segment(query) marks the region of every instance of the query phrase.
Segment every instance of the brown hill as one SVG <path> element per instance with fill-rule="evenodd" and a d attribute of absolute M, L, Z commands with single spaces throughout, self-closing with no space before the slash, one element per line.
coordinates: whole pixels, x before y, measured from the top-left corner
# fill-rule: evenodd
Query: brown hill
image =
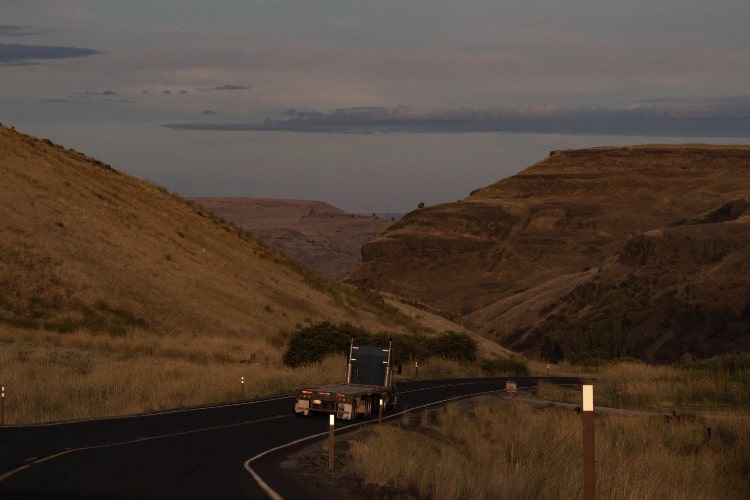
<path fill-rule="evenodd" d="M 158 333 L 181 332 L 266 338 L 304 323 L 328 320 L 336 322 L 347 321 L 372 329 L 423 328 L 418 321 L 406 320 L 381 300 L 321 276 L 247 236 L 242 231 L 205 210 L 144 181 L 123 174 L 87 156 L 0 126 L 0 328 L 46 329 L 64 332 L 82 329 L 120 334 L 133 329 Z"/>
<path fill-rule="evenodd" d="M 363 287 L 392 292 L 428 306 L 502 343 L 534 355 L 544 354 L 547 358 L 633 355 L 656 360 L 673 359 L 683 354 L 709 355 L 748 346 L 748 318 L 750 294 L 745 204 L 750 195 L 750 146 L 662 145 L 559 151 L 514 176 L 477 191 L 463 201 L 413 211 L 379 237 L 363 247 L 364 263 L 350 275 L 349 281 Z M 676 309 L 686 312 L 675 317 Z"/>
<path fill-rule="evenodd" d="M 361 262 L 361 245 L 378 236 L 393 223 L 390 219 L 348 213 L 329 204 L 317 201 L 282 199 L 234 198 L 200 197 L 190 200 L 250 233 L 253 237 L 299 262 L 333 279 L 342 279 Z"/>

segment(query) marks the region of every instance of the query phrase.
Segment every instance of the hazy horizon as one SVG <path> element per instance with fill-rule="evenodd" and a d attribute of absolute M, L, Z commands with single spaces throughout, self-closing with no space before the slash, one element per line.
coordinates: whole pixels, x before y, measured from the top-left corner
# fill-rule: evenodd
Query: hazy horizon
<path fill-rule="evenodd" d="M 750 3 L 732 0 L 687 6 L 676 0 L 638 0 L 621 5 L 591 4 L 583 0 L 499 4 L 475 1 L 457 3 L 325 1 L 312 3 L 222 0 L 208 3 L 195 0 L 108 2 L 89 0 L 5 0 L 0 35 L 0 119 L 2 123 L 80 151 L 184 196 L 240 196 L 321 200 L 352 212 L 406 212 L 421 203 L 434 204 L 465 198 L 474 189 L 496 182 L 544 158 L 553 149 L 656 143 L 747 143 L 750 139 L 750 39 L 745 35 Z"/>

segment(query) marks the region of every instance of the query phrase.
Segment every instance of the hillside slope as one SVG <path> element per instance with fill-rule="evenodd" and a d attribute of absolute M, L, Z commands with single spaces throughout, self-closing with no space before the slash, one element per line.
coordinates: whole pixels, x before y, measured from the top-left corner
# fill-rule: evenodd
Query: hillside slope
<path fill-rule="evenodd" d="M 361 245 L 376 237 L 394 222 L 386 219 L 349 213 L 321 201 L 278 199 L 201 197 L 189 199 L 215 214 L 247 231 L 256 239 L 309 267 L 333 279 L 342 279 L 361 262 Z"/>
<path fill-rule="evenodd" d="M 377 298 L 369 298 L 352 288 L 331 281 L 244 235 L 242 231 L 201 209 L 145 181 L 130 177 L 78 152 L 0 126 L 0 327 L 43 328 L 64 332 L 79 329 L 120 333 L 135 329 L 166 334 L 173 331 L 267 337 L 300 324 L 324 320 L 352 322 L 373 329 L 393 328 L 402 319 Z"/>
<path fill-rule="evenodd" d="M 379 237 L 363 247 L 364 263 L 350 275 L 349 281 L 363 287 L 392 292 L 427 305 L 505 345 L 550 358 L 580 357 L 602 348 L 597 341 L 583 342 L 572 337 L 600 338 L 621 335 L 623 349 L 610 348 L 604 355 L 630 355 L 659 360 L 673 359 L 683 354 L 708 355 L 746 346 L 748 334 L 746 312 L 750 291 L 748 284 L 746 225 L 740 206 L 750 197 L 750 146 L 658 145 L 559 151 L 518 174 L 472 193 L 466 200 L 413 211 Z M 609 275 L 613 287 L 628 266 L 626 256 L 653 237 L 652 230 L 662 230 L 659 248 L 671 237 L 679 240 L 674 255 L 656 265 L 652 254 L 643 262 L 629 265 L 628 274 L 641 275 L 618 313 L 605 307 L 608 302 L 585 294 L 583 300 L 572 300 Z M 690 290 L 692 308 L 699 303 L 704 322 L 669 322 L 669 308 L 658 307 L 666 296 L 677 294 L 677 289 Z M 734 219 L 712 224 L 685 224 L 689 220 L 728 210 L 736 215 Z M 709 341 L 725 332 L 735 340 L 724 342 Z M 690 330 L 691 341 L 686 341 L 685 324 L 699 325 Z M 565 331 L 576 316 L 577 332 Z M 601 320 L 596 332 L 586 325 Z M 574 302 L 579 311 L 561 307 Z M 579 317 L 581 308 L 590 312 Z"/>

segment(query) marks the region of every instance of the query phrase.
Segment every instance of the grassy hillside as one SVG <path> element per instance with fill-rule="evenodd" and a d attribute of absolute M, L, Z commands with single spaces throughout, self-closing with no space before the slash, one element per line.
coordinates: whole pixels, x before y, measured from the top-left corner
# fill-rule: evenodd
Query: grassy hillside
<path fill-rule="evenodd" d="M 511 348 L 521 349 L 529 355 L 556 358 L 594 354 L 605 343 L 620 342 L 626 349 L 607 348 L 604 356 L 636 356 L 651 360 L 674 360 L 685 354 L 703 356 L 748 347 L 747 299 L 750 295 L 747 262 L 747 218 L 740 209 L 733 218 L 698 224 L 684 223 L 714 212 L 721 213 L 733 202 L 739 207 L 750 198 L 750 146 L 657 145 L 601 148 L 557 152 L 516 175 L 478 190 L 459 202 L 424 208 L 410 213 L 380 236 L 363 247 L 364 263 L 350 275 L 349 282 L 368 288 L 396 293 L 423 304 Z M 644 260 L 620 260 L 641 241 L 647 242 L 655 230 L 673 239 L 671 255 L 668 250 Z M 698 306 L 693 316 L 704 318 L 690 333 L 686 349 L 681 337 L 690 319 L 669 323 L 676 306 L 684 303 L 685 290 L 690 290 L 691 307 Z M 666 307 L 668 297 L 676 299 Z"/>
<path fill-rule="evenodd" d="M 125 175 L 82 154 L 0 127 L 1 242 L 0 324 L 65 331 L 85 328 L 119 334 L 133 328 L 163 333 L 182 331 L 223 333 L 264 337 L 303 322 L 324 320 L 355 321 L 374 328 L 392 326 L 398 321 L 381 304 L 306 269 L 256 241 L 246 237 L 241 231 L 206 211 L 147 182 Z"/>
<path fill-rule="evenodd" d="M 332 362 L 304 370 L 289 370 L 280 361 L 286 334 L 302 326 L 323 321 L 348 322 L 372 331 L 439 332 L 445 320 L 431 321 L 425 312 L 404 314 L 377 294 L 363 292 L 325 277 L 248 237 L 243 231 L 206 211 L 147 182 L 129 176 L 83 154 L 0 126 L 0 381 L 7 389 L 7 422 L 14 423 L 117 414 L 244 397 L 287 390 L 314 380 L 338 379 L 340 363 Z M 239 377 L 246 377 L 247 386 L 241 395 Z M 254 353 L 256 363 L 241 363 Z"/>

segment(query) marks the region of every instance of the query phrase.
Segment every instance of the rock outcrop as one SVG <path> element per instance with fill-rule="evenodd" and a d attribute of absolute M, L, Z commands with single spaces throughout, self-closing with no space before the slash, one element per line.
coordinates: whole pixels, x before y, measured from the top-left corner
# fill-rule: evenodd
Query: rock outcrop
<path fill-rule="evenodd" d="M 583 356 L 582 342 L 567 342 L 558 327 L 571 326 L 560 315 L 583 322 L 575 327 L 587 332 L 587 324 L 600 320 L 588 315 L 595 310 L 610 323 L 599 328 L 623 332 L 622 324 L 612 326 L 618 315 L 591 293 L 622 285 L 622 272 L 633 274 L 631 295 L 638 296 L 628 303 L 621 349 L 610 349 L 600 355 L 629 355 L 664 360 L 697 350 L 697 342 L 683 343 L 680 332 L 657 327 L 667 309 L 658 305 L 677 288 L 702 290 L 715 281 L 715 305 L 701 302 L 704 317 L 725 317 L 727 325 L 742 314 L 744 303 L 723 295 L 750 296 L 747 283 L 750 272 L 742 262 L 747 248 L 747 206 L 750 195 L 750 146 L 658 145 L 559 151 L 514 176 L 477 190 L 462 201 L 415 210 L 363 248 L 363 263 L 347 280 L 362 287 L 387 291 L 427 305 L 505 345 L 538 356 Z M 648 334 L 657 337 L 672 336 L 675 340 L 669 349 L 629 338 Z M 735 341 L 701 349 L 700 355 L 724 352 L 743 343 Z M 585 313 L 564 308 L 574 303 Z"/>

